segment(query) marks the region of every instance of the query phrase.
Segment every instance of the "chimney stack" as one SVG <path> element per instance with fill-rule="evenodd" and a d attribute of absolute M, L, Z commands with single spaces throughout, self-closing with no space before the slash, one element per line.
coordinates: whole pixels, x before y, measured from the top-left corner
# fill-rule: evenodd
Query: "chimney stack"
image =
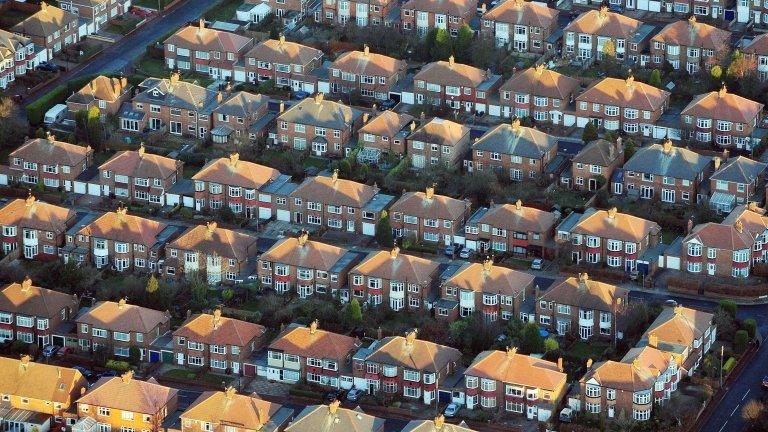
<path fill-rule="evenodd" d="M 230 154 L 230 165 L 231 167 L 235 167 L 239 161 L 239 153 L 235 152 L 235 153 Z"/>
<path fill-rule="evenodd" d="M 145 154 L 145 147 L 143 141 L 140 145 L 139 150 L 138 148 L 137 152 L 140 158 L 142 158 Z"/>
<path fill-rule="evenodd" d="M 432 185 L 427 187 L 425 190 L 425 198 L 428 200 L 432 200 L 434 196 L 434 193 L 436 184 L 433 183 Z"/>
<path fill-rule="evenodd" d="M 124 306 L 125 308 L 127 302 L 126 298 L 121 298 L 118 302 L 118 309 L 124 309 Z"/>
<path fill-rule="evenodd" d="M 25 200 L 25 203 L 26 207 L 31 207 L 36 202 L 36 198 L 32 194 L 31 191 L 28 196 Z"/>
<path fill-rule="evenodd" d="M 418 330 L 414 328 L 413 330 L 407 333 L 405 338 L 406 340 L 406 346 L 413 346 Z"/>
<path fill-rule="evenodd" d="M 368 56 L 370 52 L 369 46 L 366 43 L 364 46 L 364 51 L 363 49 L 364 56 Z"/>
<path fill-rule="evenodd" d="M 593 361 L 591 358 L 589 358 L 586 363 L 587 370 L 588 369 L 590 369 L 592 367 Z"/>
<path fill-rule="evenodd" d="M 21 291 L 25 293 L 29 292 L 29 291 L 32 286 L 32 281 L 30 277 L 26 276 L 24 280 L 22 281 L 21 286 Z"/>
<path fill-rule="evenodd" d="M 306 243 L 308 239 L 308 232 L 304 231 L 297 237 L 297 242 L 298 246 L 303 247 Z"/>
<path fill-rule="evenodd" d="M 339 176 L 339 171 L 338 169 L 334 169 L 331 176 L 332 183 L 337 183 Z"/>
<path fill-rule="evenodd" d="M 649 335 L 648 340 L 648 344 L 649 346 L 654 348 L 658 348 L 658 336 L 655 334 L 653 333 Z"/>
<path fill-rule="evenodd" d="M 329 404 L 329 414 L 334 415 L 335 415 L 339 407 L 341 402 L 337 399 L 335 400 Z"/>
<path fill-rule="evenodd" d="M 672 143 L 671 139 L 668 138 L 664 141 L 663 146 L 663 151 L 665 154 L 669 154 L 672 150 Z"/>
<path fill-rule="evenodd" d="M 515 209 L 518 211 L 522 210 L 522 201 L 519 199 L 517 199 L 515 203 Z"/>
<path fill-rule="evenodd" d="M 517 353 L 518 349 L 517 347 L 507 347 L 506 349 L 506 353 L 508 358 L 511 358 Z"/>
<path fill-rule="evenodd" d="M 318 92 L 315 97 L 315 102 L 316 104 L 320 104 L 322 103 L 324 98 L 324 94 L 322 92 Z"/>
<path fill-rule="evenodd" d="M 452 69 L 455 63 L 455 59 L 453 55 L 451 55 L 448 60 L 449 64 L 449 67 Z"/>
<path fill-rule="evenodd" d="M 714 157 L 713 160 L 714 165 L 714 169 L 715 171 L 719 170 L 722 161 L 720 157 Z"/>
<path fill-rule="evenodd" d="M 319 321 L 316 319 L 312 321 L 310 325 L 310 334 L 315 334 L 317 330 L 319 325 Z"/>
<path fill-rule="evenodd" d="M 362 116 L 362 120 L 363 124 L 365 124 L 367 123 L 369 118 L 369 114 L 368 112 L 364 112 Z"/>
<path fill-rule="evenodd" d="M 282 33 L 280 33 L 279 36 L 279 45 L 283 45 L 285 42 L 285 35 Z"/>
<path fill-rule="evenodd" d="M 563 360 L 563 358 L 561 357 L 559 357 L 557 362 L 558 368 L 559 371 L 562 372 L 564 371 Z"/>
<path fill-rule="evenodd" d="M 493 259 L 489 257 L 487 257 L 483 262 L 482 264 L 484 273 L 488 274 L 491 270 L 493 265 Z"/>
<path fill-rule="evenodd" d="M 390 256 L 393 260 L 397 258 L 399 253 L 400 249 L 398 246 L 394 246 L 390 252 Z"/>
<path fill-rule="evenodd" d="M 134 374 L 133 370 L 127 370 L 121 377 L 122 381 L 125 383 L 126 383 L 130 382 L 133 378 Z"/>

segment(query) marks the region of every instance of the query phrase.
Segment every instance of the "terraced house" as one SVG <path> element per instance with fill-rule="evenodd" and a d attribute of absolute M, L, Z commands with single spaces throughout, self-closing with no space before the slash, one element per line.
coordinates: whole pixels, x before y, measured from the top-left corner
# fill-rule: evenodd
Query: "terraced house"
<path fill-rule="evenodd" d="M 46 138 L 37 138 L 28 140 L 20 147 L 12 151 L 9 155 L 9 171 L 8 180 L 35 185 L 41 182 L 44 186 L 54 188 L 62 187 L 66 191 L 73 191 L 73 184 L 78 175 L 87 170 L 93 162 L 93 151 L 89 146 L 85 147 L 56 140 L 53 135 L 49 134 Z"/>
<path fill-rule="evenodd" d="M 533 128 L 522 126 L 519 119 L 515 118 L 511 123 L 502 123 L 490 129 L 472 144 L 470 169 L 478 171 L 494 171 L 505 175 L 508 173 L 510 179 L 514 181 L 527 181 L 541 178 L 547 165 L 557 155 L 557 141 L 555 137 Z"/>
<path fill-rule="evenodd" d="M 486 323 L 493 323 L 501 320 L 506 321 L 519 315 L 520 306 L 527 296 L 533 293 L 534 278 L 529 274 L 504 267 L 494 265 L 492 259 L 488 258 L 483 263 L 466 263 L 441 284 L 440 297 L 435 306 L 438 319 L 453 320 L 470 316 L 476 311 L 481 313 Z"/>
<path fill-rule="evenodd" d="M 174 364 L 204 368 L 209 367 L 219 373 L 227 373 L 240 374 L 244 362 L 265 343 L 266 328 L 261 325 L 222 316 L 221 310 L 217 308 L 210 314 L 199 314 L 190 318 L 178 329 L 173 332 Z"/>
<path fill-rule="evenodd" d="M 217 430 L 238 425 L 238 428 L 244 431 L 277 432 L 284 430 L 292 418 L 293 410 L 278 404 L 261 399 L 257 394 L 246 395 L 238 394 L 233 386 L 229 386 L 223 391 L 205 391 L 180 415 L 182 432 L 190 432 L 208 429 Z"/>
<path fill-rule="evenodd" d="M 227 158 L 218 158 L 210 161 L 192 177 L 195 185 L 195 208 L 198 212 L 204 209 L 217 210 L 227 205 L 235 214 L 242 214 L 247 218 L 258 218 L 269 219 L 272 214 L 271 196 L 266 196 L 261 192 L 264 187 L 279 179 L 281 175 L 278 170 L 251 162 L 240 160 L 239 153 L 233 153 Z"/>
<path fill-rule="evenodd" d="M 518 200 L 513 204 L 496 204 L 478 209 L 464 226 L 464 233 L 466 241 L 465 246 L 471 250 L 481 253 L 511 253 L 517 255 L 543 257 L 551 256 L 554 249 L 553 238 L 556 219 L 553 213 L 531 207 L 523 206 L 522 201 Z"/>
<path fill-rule="evenodd" d="M 764 174 L 768 165 L 742 156 L 737 156 L 722 163 L 719 157 L 714 159 L 714 171 L 710 177 L 710 189 L 711 193 L 709 199 L 710 208 L 722 213 L 728 213 L 739 205 L 758 202 L 762 201 L 765 181 Z"/>
<path fill-rule="evenodd" d="M 63 48 L 79 42 L 78 29 L 78 16 L 70 12 L 67 12 L 57 7 L 50 5 L 45 2 L 40 2 L 40 10 L 13 26 L 9 31 L 28 37 L 35 45 L 46 48 L 47 54 L 47 58 L 52 59 L 54 54 L 59 53 Z"/>
<path fill-rule="evenodd" d="M 103 348 L 108 355 L 129 358 L 131 347 L 139 350 L 141 359 L 149 359 L 149 350 L 156 339 L 170 330 L 170 316 L 169 312 L 163 312 L 127 303 L 126 299 L 122 299 L 117 302 L 109 301 L 100 302 L 90 309 L 75 318 L 76 325 L 75 329 L 79 349 L 89 354 Z"/>
<path fill-rule="evenodd" d="M 242 280 L 249 275 L 249 271 L 255 269 L 256 246 L 257 236 L 218 227 L 216 222 L 209 222 L 205 225 L 198 225 L 189 228 L 177 238 L 168 244 L 166 256 L 165 272 L 170 278 L 180 277 L 193 278 L 199 276 L 210 285 L 222 284 L 233 284 L 238 280 Z"/>
<path fill-rule="evenodd" d="M 353 134 L 361 125 L 362 112 L 357 109 L 335 101 L 325 100 L 322 93 L 318 93 L 314 98 L 308 98 L 301 101 L 279 115 L 277 119 L 276 141 L 284 147 L 302 151 L 308 151 L 311 155 L 323 157 L 345 157 L 347 146 L 353 138 Z"/>
<path fill-rule="evenodd" d="M 227 149 L 234 150 L 241 149 L 243 145 L 266 135 L 267 129 L 273 124 L 274 116 L 267 113 L 269 97 L 263 95 L 239 91 L 234 93 L 230 91 L 222 97 L 222 102 L 212 111 L 211 138 L 214 143 Z"/>
<path fill-rule="evenodd" d="M 303 381 L 313 384 L 336 388 L 348 389 L 352 387 L 351 363 L 352 356 L 361 345 L 360 341 L 356 338 L 319 329 L 319 323 L 316 319 L 308 327 L 295 324 L 290 325 L 268 346 L 267 365 L 267 378 L 276 381 L 292 383 Z"/>
<path fill-rule="evenodd" d="M 465 386 L 467 398 L 467 408 L 471 410 L 479 407 L 484 410 L 523 414 L 530 420 L 547 421 L 556 410 L 566 391 L 567 377 L 563 370 L 562 359 L 556 363 L 521 354 L 513 347 L 503 351 L 485 351 L 479 354 L 465 372 Z"/>
<path fill-rule="evenodd" d="M 563 112 L 569 104 L 573 102 L 574 96 L 579 88 L 578 80 L 548 69 L 543 64 L 514 73 L 499 89 L 499 94 L 501 109 L 501 117 L 530 117 L 538 122 L 549 121 L 555 124 L 560 124 L 563 120 Z M 510 2 L 506 0 L 503 4 Z M 526 2 L 525 4 L 534 4 Z"/>
<path fill-rule="evenodd" d="M 25 343 L 36 344 L 40 347 L 53 344 L 55 338 L 63 346 L 63 339 L 54 333 L 60 325 L 73 319 L 80 305 L 77 297 L 60 292 L 35 286 L 30 278 L 26 277 L 21 283 L 12 283 L 4 286 L 0 292 L 0 340 L 5 341 L 19 340 Z"/>
<path fill-rule="evenodd" d="M 183 27 L 164 41 L 164 52 L 166 67 L 172 70 L 189 70 L 208 75 L 215 79 L 245 81 L 245 72 L 241 69 L 236 71 L 236 65 L 241 64 L 243 57 L 253 46 L 253 39 L 230 32 L 205 27 L 205 21 L 201 18 L 197 26 L 189 25 Z"/>
<path fill-rule="evenodd" d="M 406 237 L 413 235 L 420 241 L 450 245 L 455 242 L 455 237 L 461 234 L 462 227 L 470 215 L 471 206 L 469 202 L 442 195 L 435 195 L 434 186 L 426 188 L 425 192 L 406 192 L 391 207 L 391 226 L 396 237 Z"/>
<path fill-rule="evenodd" d="M 359 27 L 383 25 L 395 5 L 399 4 L 395 1 L 387 0 L 359 1 L 337 0 L 329 0 L 323 2 L 322 11 L 322 20 L 326 22 L 342 24 L 353 23 Z"/>
<path fill-rule="evenodd" d="M 22 35 L 12 33 L 0 28 L 0 89 L 5 89 L 13 83 L 17 76 L 25 75 L 27 71 L 34 68 L 34 62 L 36 54 L 34 44 L 31 39 Z"/>
<path fill-rule="evenodd" d="M 68 111 L 73 114 L 83 110 L 86 111 L 94 107 L 99 110 L 101 120 L 105 122 L 107 115 L 117 115 L 122 105 L 130 99 L 133 88 L 134 87 L 128 84 L 127 78 L 112 78 L 101 75 L 99 75 L 79 90 L 67 98 L 66 103 Z"/>
<path fill-rule="evenodd" d="M 400 253 L 400 248 L 396 246 L 390 251 L 383 251 L 371 252 L 357 265 L 348 273 L 349 284 L 352 298 L 356 298 L 362 303 L 366 303 L 372 306 L 383 304 L 388 305 L 393 311 L 408 310 L 420 310 L 427 308 L 427 304 L 430 300 L 440 265 L 436 261 Z"/>
<path fill-rule="evenodd" d="M 627 16 L 609 11 L 607 5 L 602 5 L 599 10 L 590 10 L 581 14 L 563 29 L 564 34 L 562 52 L 564 57 L 576 58 L 589 61 L 602 59 L 606 51 L 606 45 L 612 46 L 617 60 L 627 60 L 636 61 L 644 50 L 646 42 L 639 41 L 635 38 L 643 23 Z"/>
<path fill-rule="evenodd" d="M 302 298 L 307 298 L 315 293 L 324 294 L 328 293 L 335 294 L 340 292 L 342 300 L 349 300 L 347 290 L 341 291 L 346 285 L 348 273 L 362 257 L 357 253 L 341 248 L 327 244 L 308 240 L 308 233 L 302 233 L 298 238 L 285 238 L 279 241 L 258 258 L 258 274 L 263 286 L 274 289 L 279 295 L 293 290 Z"/>
<path fill-rule="evenodd" d="M 123 198 L 132 201 L 146 202 L 151 205 L 165 205 L 166 192 L 182 177 L 183 162 L 178 160 L 146 152 L 143 143 L 138 150 L 127 150 L 121 151 L 99 166 L 99 177 L 103 196 L 113 196 L 119 199 Z"/>
<path fill-rule="evenodd" d="M 501 83 L 501 76 L 490 74 L 485 70 L 464 64 L 456 63 L 454 57 L 450 56 L 448 61 L 438 61 L 427 64 L 414 76 L 414 99 L 417 104 L 429 104 L 437 106 L 446 106 L 453 109 L 464 109 L 468 112 L 486 112 L 488 108 L 488 99 L 490 95 L 497 91 Z"/>
<path fill-rule="evenodd" d="M 247 74 L 248 82 L 261 82 L 269 80 L 273 80 L 278 87 L 285 87 L 289 86 L 295 91 L 302 90 L 313 94 L 316 90 L 317 78 L 310 73 L 321 65 L 323 54 L 321 50 L 294 42 L 285 41 L 285 36 L 280 35 L 278 40 L 268 39 L 256 45 L 245 54 L 245 69 Z"/>
<path fill-rule="evenodd" d="M 426 0 L 409 0 L 401 5 L 400 18 L 402 29 L 406 31 L 414 31 L 423 36 L 432 28 L 447 30 L 452 36 L 456 36 L 461 26 L 465 24 L 469 25 L 476 12 L 476 3 L 468 0 L 452 0 L 448 1 Z"/>
<path fill-rule="evenodd" d="M 668 24 L 651 39 L 650 50 L 651 62 L 655 67 L 659 67 L 669 62 L 675 70 L 683 69 L 692 74 L 696 73 L 701 69 L 707 70 L 729 56 L 731 32 L 705 23 L 698 23 L 695 15 L 691 15 L 687 21 L 683 20 Z"/>
<path fill-rule="evenodd" d="M 518 52 L 543 53 L 547 48 L 546 42 L 550 35 L 556 28 L 558 20 L 559 11 L 548 7 L 544 4 L 521 0 L 503 0 L 482 15 L 482 23 L 481 34 L 495 38 L 497 47 L 503 46 Z"/>
<path fill-rule="evenodd" d="M 47 260 L 55 260 L 58 256 L 59 249 L 64 243 L 66 231 L 75 224 L 76 213 L 71 209 L 37 201 L 34 196 L 30 195 L 25 199 L 16 199 L 9 202 L 0 209 L 0 227 L 2 227 L 2 249 L 4 254 L 9 254 L 16 251 L 26 259 Z"/>
<path fill-rule="evenodd" d="M 470 128 L 466 125 L 436 117 L 417 128 L 413 128 L 407 139 L 407 152 L 410 156 L 412 168 L 423 169 L 432 165 L 442 164 L 449 167 L 457 167 L 465 156 L 469 149 Z"/>
<path fill-rule="evenodd" d="M 460 366 L 462 355 L 457 349 L 427 341 L 417 339 L 417 330 L 413 329 L 404 336 L 392 336 L 375 341 L 370 348 L 371 352 L 365 357 L 364 362 L 355 359 L 353 366 L 357 388 L 367 389 L 371 393 L 380 393 L 387 397 L 401 396 L 407 399 L 418 400 L 428 405 L 437 399 L 438 383 L 454 374 Z"/>
<path fill-rule="evenodd" d="M 749 151 L 760 142 L 760 138 L 755 133 L 755 129 L 762 120 L 764 105 L 727 91 L 725 84 L 720 90 L 698 95 L 681 111 L 680 118 L 684 133 L 690 139 L 700 143 L 713 143 L 722 148 L 729 148 L 733 147 Z"/>
<path fill-rule="evenodd" d="M 365 45 L 363 51 L 351 51 L 341 54 L 329 67 L 329 79 L 331 92 L 345 94 L 358 93 L 365 98 L 380 100 L 385 100 L 389 98 L 389 92 L 398 81 L 404 76 L 407 65 L 405 61 L 381 54 L 370 52 L 368 45 Z"/>

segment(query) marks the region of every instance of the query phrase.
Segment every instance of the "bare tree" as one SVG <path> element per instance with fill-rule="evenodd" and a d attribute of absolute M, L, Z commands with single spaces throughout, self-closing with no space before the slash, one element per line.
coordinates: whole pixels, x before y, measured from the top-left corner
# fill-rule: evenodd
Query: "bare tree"
<path fill-rule="evenodd" d="M 18 104 L 13 101 L 10 97 L 0 97 L 0 137 L 4 137 L 0 142 L 0 146 L 10 148 L 15 148 L 22 144 L 25 136 L 28 131 L 27 124 L 23 121 L 21 109 Z"/>

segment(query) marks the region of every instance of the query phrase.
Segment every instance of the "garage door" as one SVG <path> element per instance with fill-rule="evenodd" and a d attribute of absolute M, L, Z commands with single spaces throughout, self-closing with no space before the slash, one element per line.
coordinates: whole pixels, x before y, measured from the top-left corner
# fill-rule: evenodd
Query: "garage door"
<path fill-rule="evenodd" d="M 256 376 L 256 366 L 252 364 L 244 363 L 243 368 L 243 374 L 246 376 L 252 377 Z"/>
<path fill-rule="evenodd" d="M 375 234 L 375 224 L 369 223 L 363 223 L 362 226 L 362 230 L 364 235 L 370 236 L 374 236 Z"/>
<path fill-rule="evenodd" d="M 270 207 L 259 207 L 259 218 L 262 219 L 270 219 L 272 215 L 272 211 Z"/>
<path fill-rule="evenodd" d="M 290 222 L 290 211 L 288 210 L 277 210 L 276 217 L 277 220 L 282 221 L 286 221 Z"/>
<path fill-rule="evenodd" d="M 151 363 L 155 363 L 160 362 L 161 358 L 161 353 L 156 351 L 149 351 L 149 362 Z"/>
<path fill-rule="evenodd" d="M 88 194 L 92 196 L 101 196 L 101 189 L 99 184 L 88 183 L 90 184 L 87 185 Z"/>

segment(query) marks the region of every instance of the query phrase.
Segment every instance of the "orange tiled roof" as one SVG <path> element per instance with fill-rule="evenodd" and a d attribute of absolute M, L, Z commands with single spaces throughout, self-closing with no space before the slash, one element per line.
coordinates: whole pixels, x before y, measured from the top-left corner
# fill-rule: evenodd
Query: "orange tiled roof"
<path fill-rule="evenodd" d="M 30 316 L 47 317 L 51 318 L 59 316 L 62 309 L 70 308 L 73 312 L 77 310 L 78 304 L 77 297 L 61 292 L 39 287 L 33 285 L 31 279 L 27 278 L 22 283 L 12 283 L 5 286 L 0 292 L 0 311 Z"/>
<path fill-rule="evenodd" d="M 593 379 L 599 383 L 603 387 L 632 392 L 651 389 L 654 385 L 656 380 L 656 376 L 651 370 L 633 362 L 631 363 L 626 363 L 609 360 L 608 361 L 597 363 L 581 378 L 580 382 L 587 382 Z"/>
<path fill-rule="evenodd" d="M 483 20 L 490 20 L 512 24 L 548 28 L 557 21 L 559 11 L 548 7 L 544 4 L 531 1 L 517 0 L 503 0 L 487 12 L 482 17 Z"/>
<path fill-rule="evenodd" d="M 360 341 L 356 338 L 327 331 L 317 328 L 316 322 L 309 327 L 299 326 L 294 325 L 290 326 L 269 345 L 268 349 L 282 351 L 287 354 L 323 359 L 334 359 L 341 362 L 354 350 L 360 346 Z"/>
<path fill-rule="evenodd" d="M 379 136 L 385 136 L 391 138 L 394 136 L 410 123 L 413 121 L 414 117 L 406 113 L 400 113 L 390 110 L 386 110 L 364 125 L 359 130 L 359 134 L 363 134 L 367 133 Z"/>
<path fill-rule="evenodd" d="M 530 207 L 526 207 L 519 201 L 515 204 L 493 205 L 477 222 L 477 224 L 487 224 L 491 226 L 512 231 L 539 233 L 545 233 L 549 231 L 553 228 L 555 221 L 555 216 L 553 213 Z"/>
<path fill-rule="evenodd" d="M 104 163 L 99 168 L 100 171 L 111 171 L 115 174 L 131 177 L 164 179 L 168 178 L 180 169 L 183 162 L 178 160 L 158 155 L 145 152 L 143 146 L 139 150 L 135 151 L 130 150 L 120 151 Z"/>
<path fill-rule="evenodd" d="M 391 251 L 384 251 L 372 252 L 359 264 L 351 270 L 351 273 L 360 274 L 371 277 L 376 277 L 388 280 L 394 280 L 406 283 L 423 284 L 426 282 L 428 285 L 440 266 L 438 262 L 416 256 L 399 253 L 399 248 L 396 248 Z"/>
<path fill-rule="evenodd" d="M 256 257 L 256 244 L 257 240 L 256 236 L 227 229 L 217 227 L 217 223 L 210 223 L 206 225 L 199 225 L 189 228 L 168 246 L 170 248 L 191 251 L 201 251 L 206 254 L 211 255 L 215 254 L 223 258 L 232 259 L 242 262 L 246 261 L 250 255 Z"/>
<path fill-rule="evenodd" d="M 463 353 L 454 348 L 415 338 L 415 331 L 405 337 L 401 336 L 387 337 L 381 340 L 378 346 L 365 360 L 381 364 L 393 366 L 429 373 L 435 373 L 441 371 L 449 365 L 459 363 Z"/>
<path fill-rule="evenodd" d="M 128 214 L 125 209 L 120 209 L 114 212 L 108 212 L 103 214 L 98 218 L 78 231 L 78 234 L 104 239 L 143 245 L 147 247 L 153 246 L 157 241 L 158 234 L 167 226 L 165 223 Z"/>
<path fill-rule="evenodd" d="M 404 70 L 407 66 L 405 61 L 381 54 L 370 52 L 367 46 L 364 51 L 350 51 L 342 54 L 331 64 L 330 69 L 338 69 L 344 72 L 357 75 L 378 76 L 390 77 L 400 71 Z"/>
<path fill-rule="evenodd" d="M 120 377 L 104 377 L 95 383 L 85 395 L 77 401 L 79 405 L 85 404 L 94 407 L 104 407 L 143 414 L 154 415 L 164 408 L 171 400 L 177 396 L 178 390 L 160 385 L 155 380 L 145 381 L 134 379 L 131 371 Z"/>
<path fill-rule="evenodd" d="M 261 255 L 260 260 L 300 267 L 319 270 L 329 271 L 336 263 L 348 250 L 328 244 L 305 239 L 307 238 L 302 235 L 297 238 L 285 238 L 279 241 L 263 254 Z"/>
<path fill-rule="evenodd" d="M 680 20 L 666 25 L 660 32 L 653 36 L 652 41 L 664 42 L 669 45 L 677 45 L 685 47 L 690 47 L 719 50 L 726 46 L 730 45 L 730 32 L 708 24 L 696 22 L 696 18 L 693 14 L 688 20 Z"/>
<path fill-rule="evenodd" d="M 465 201 L 447 196 L 434 194 L 434 188 L 428 188 L 427 192 L 407 192 L 400 197 L 391 207 L 391 212 L 396 212 L 421 218 L 455 220 L 459 219 L 469 210 L 469 203 Z"/>
<path fill-rule="evenodd" d="M 257 431 L 264 427 L 270 419 L 282 406 L 278 404 L 261 399 L 256 394 L 250 395 L 237 394 L 231 386 L 225 391 L 207 391 L 203 393 L 181 414 L 180 418 L 225 425 L 237 425 L 244 430 Z"/>
<path fill-rule="evenodd" d="M 443 145 L 455 146 L 465 137 L 469 135 L 470 129 L 466 125 L 435 117 L 414 131 L 407 139 L 411 141 L 422 141 L 428 143 L 433 143 Z"/>
<path fill-rule="evenodd" d="M 262 337 L 266 332 L 265 327 L 261 325 L 231 318 L 223 317 L 220 311 L 216 310 L 213 314 L 198 314 L 192 317 L 183 324 L 180 328 L 173 332 L 173 337 L 182 337 L 192 341 L 204 343 L 210 345 L 230 345 L 242 347 L 247 346 L 250 342 L 256 338 Z"/>
<path fill-rule="evenodd" d="M 165 45 L 171 44 L 181 47 L 188 47 L 196 50 L 209 51 L 217 51 L 221 53 L 222 60 L 226 60 L 226 53 L 238 53 L 252 42 L 253 39 L 233 33 L 205 27 L 201 18 L 199 25 L 189 25 L 180 29 L 164 41 Z"/>
<path fill-rule="evenodd" d="M 571 230 L 572 233 L 623 241 L 639 242 L 647 237 L 650 233 L 658 233 L 661 229 L 657 223 L 633 215 L 617 212 L 615 208 L 607 210 L 601 210 L 589 208 Z"/>
<path fill-rule="evenodd" d="M 56 141 L 52 135 L 46 139 L 36 138 L 27 141 L 20 147 L 10 153 L 10 159 L 17 157 L 29 161 L 43 164 L 54 165 L 65 164 L 72 167 L 83 163 L 89 153 L 92 153 L 92 149 L 88 146 L 85 147 L 60 141 Z"/>
<path fill-rule="evenodd" d="M 67 99 L 67 102 L 81 103 L 86 104 L 96 100 L 102 100 L 108 102 L 116 102 L 130 87 L 126 78 L 112 78 L 101 75 L 99 75 Z"/>
<path fill-rule="evenodd" d="M 50 231 L 56 234 L 65 232 L 68 228 L 69 223 L 74 220 L 76 214 L 74 210 L 38 201 L 32 195 L 26 199 L 16 199 L 11 201 L 0 209 L 0 225 L 5 226 L 16 226 L 20 231 L 22 227 L 46 231 Z"/>
<path fill-rule="evenodd" d="M 95 306 L 80 316 L 76 319 L 77 323 L 88 324 L 93 327 L 126 333 L 131 332 L 148 333 L 155 329 L 160 324 L 168 323 L 170 319 L 168 313 L 126 303 L 124 299 L 118 302 L 106 301 L 100 302 Z"/>
<path fill-rule="evenodd" d="M 455 286 L 462 289 L 480 293 L 497 294 L 516 297 L 519 295 L 524 294 L 524 290 L 533 283 L 534 277 L 527 273 L 491 264 L 487 260 L 486 263 L 469 263 L 465 264 L 452 276 L 443 284 L 447 286 Z"/>
<path fill-rule="evenodd" d="M 423 81 L 443 85 L 461 86 L 474 88 L 480 85 L 487 77 L 486 71 L 472 66 L 455 62 L 453 56 L 447 61 L 438 61 L 427 64 L 414 76 L 414 81 Z"/>
<path fill-rule="evenodd" d="M 210 161 L 199 171 L 191 178 L 194 180 L 218 183 L 222 185 L 228 185 L 241 187 L 249 189 L 259 189 L 280 175 L 280 171 L 273 168 L 242 160 L 239 159 L 239 154 L 234 154 L 227 158 L 218 158 Z"/>
<path fill-rule="evenodd" d="M 692 116 L 695 122 L 696 117 L 708 118 L 746 124 L 750 126 L 758 119 L 764 107 L 762 103 L 756 102 L 743 97 L 736 94 L 727 92 L 724 85 L 721 90 L 698 95 L 682 110 L 681 116 Z"/>
<path fill-rule="evenodd" d="M 614 308 L 617 304 L 617 299 L 626 300 L 628 294 L 628 290 L 622 287 L 588 279 L 586 276 L 581 278 L 570 277 L 545 291 L 537 300 L 542 300 L 554 302 L 558 304 L 568 305 L 585 309 L 614 312 Z"/>
<path fill-rule="evenodd" d="M 610 12 L 606 6 L 602 6 L 600 10 L 590 10 L 581 14 L 575 19 L 564 29 L 564 33 L 572 32 L 590 34 L 594 36 L 606 36 L 626 39 L 630 39 L 642 24 L 642 22 L 621 14 Z"/>
<path fill-rule="evenodd" d="M 306 201 L 318 202 L 324 205 L 329 205 L 346 206 L 360 208 L 364 206 L 377 192 L 375 188 L 371 186 L 351 180 L 338 178 L 336 173 L 332 177 L 320 176 L 309 177 L 296 188 L 291 194 L 292 197 L 298 197 L 302 198 Z"/>
<path fill-rule="evenodd" d="M 544 65 L 538 65 L 518 72 L 512 75 L 500 88 L 501 93 L 505 91 L 554 98 L 569 101 L 570 97 L 579 86 L 579 80 L 545 68 Z M 506 0 L 502 5 L 510 2 L 514 2 L 514 0 Z"/>
<path fill-rule="evenodd" d="M 464 375 L 490 379 L 513 385 L 538 388 L 548 391 L 555 391 L 566 384 L 567 375 L 561 371 L 556 363 L 517 353 L 513 347 L 506 352 L 500 351 L 485 351 L 479 354 L 465 371 Z"/>
<path fill-rule="evenodd" d="M 71 368 L 32 362 L 27 355 L 20 360 L 0 356 L 0 394 L 65 404 L 70 403 L 72 395 L 77 395 L 83 389 L 87 389 L 88 383 L 79 371 Z M 65 411 L 70 407 L 64 406 Z"/>
<path fill-rule="evenodd" d="M 631 76 L 625 80 L 614 78 L 605 78 L 594 84 L 578 96 L 577 95 L 576 100 L 610 105 L 621 107 L 629 107 L 642 110 L 655 111 L 666 105 L 670 97 L 670 93 L 647 84 L 635 80 Z"/>

